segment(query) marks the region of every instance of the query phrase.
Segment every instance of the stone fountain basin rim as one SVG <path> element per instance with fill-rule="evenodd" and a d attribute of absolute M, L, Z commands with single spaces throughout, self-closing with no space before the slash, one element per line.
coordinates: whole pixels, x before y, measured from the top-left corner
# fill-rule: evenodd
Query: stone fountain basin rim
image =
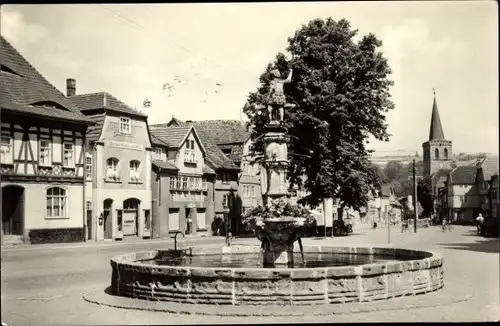
<path fill-rule="evenodd" d="M 138 260 L 148 260 L 157 258 L 159 253 L 164 252 L 168 252 L 168 249 L 124 254 L 111 258 L 110 262 L 112 267 L 118 265 L 141 268 L 153 268 L 157 271 L 171 271 L 175 270 L 180 271 L 201 271 L 226 272 L 231 271 L 235 272 L 278 273 L 290 272 L 292 275 L 307 271 L 314 274 L 323 271 L 339 272 L 339 275 L 373 275 L 391 273 L 401 271 L 413 271 L 442 266 L 443 262 L 443 257 L 438 253 L 431 251 L 416 250 L 395 248 L 367 247 L 324 246 L 304 246 L 304 253 L 343 254 L 378 255 L 401 257 L 415 256 L 415 259 L 410 260 L 375 263 L 352 266 L 313 267 L 283 268 L 279 267 L 268 269 L 253 267 L 206 267 L 184 266 L 156 265 L 145 263 Z M 260 246 L 236 246 L 229 247 L 203 248 L 193 248 L 193 256 L 206 255 L 235 254 L 254 254 L 259 252 Z"/>

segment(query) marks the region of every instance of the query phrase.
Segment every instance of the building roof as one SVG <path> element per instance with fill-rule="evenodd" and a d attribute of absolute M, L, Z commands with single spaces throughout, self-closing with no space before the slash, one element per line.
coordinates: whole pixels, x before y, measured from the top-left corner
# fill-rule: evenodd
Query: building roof
<path fill-rule="evenodd" d="M 210 163 L 212 168 L 216 170 L 221 169 L 238 170 L 241 169 L 232 162 L 222 151 L 218 146 L 210 141 L 210 137 L 206 135 L 205 131 L 198 131 L 201 141 L 204 145 L 207 151 L 206 159 Z"/>
<path fill-rule="evenodd" d="M 165 170 L 178 171 L 179 169 L 173 163 L 166 161 L 158 160 L 154 159 L 153 158 L 152 163 L 161 169 Z"/>
<path fill-rule="evenodd" d="M 178 148 L 187 136 L 190 130 L 193 129 L 206 153 L 206 159 L 211 165 L 213 169 L 229 169 L 240 170 L 231 160 L 227 158 L 218 146 L 211 142 L 211 138 L 204 132 L 191 125 L 185 125 L 179 126 L 174 124 L 169 127 L 170 121 L 169 124 L 161 124 L 151 125 L 151 133 L 166 143 L 170 148 Z"/>
<path fill-rule="evenodd" d="M 98 110 L 102 110 L 102 109 L 134 116 L 142 117 L 146 118 L 147 115 L 137 111 L 132 108 L 112 95 L 106 92 L 98 92 L 96 93 L 90 93 L 77 95 L 68 97 L 79 108 L 82 113 L 86 113 L 90 111 Z"/>
<path fill-rule="evenodd" d="M 157 138 L 165 143 L 171 148 L 179 148 L 182 144 L 185 139 L 188 135 L 192 128 L 192 126 L 180 126 L 166 127 L 155 125 L 151 125 L 150 128 L 152 134 Z"/>
<path fill-rule="evenodd" d="M 216 172 L 215 171 L 206 165 L 203 165 L 202 170 L 203 173 L 206 174 L 214 174 L 215 176 Z"/>
<path fill-rule="evenodd" d="M 453 169 L 440 169 L 438 170 L 432 174 L 431 179 L 431 184 L 434 190 L 435 187 L 440 188 L 444 186 L 444 182 L 447 180 L 448 176 L 452 170 Z"/>
<path fill-rule="evenodd" d="M 483 175 L 483 179 L 487 181 L 490 180 L 493 175 L 499 172 L 499 157 L 497 156 L 491 156 L 493 155 L 485 157 L 480 163 L 480 166 L 482 170 Z"/>
<path fill-rule="evenodd" d="M 242 144 L 246 142 L 250 135 L 246 130 L 245 123 L 238 120 L 204 120 L 202 121 L 192 121 L 191 123 L 199 130 L 203 130 L 211 139 L 214 143 L 218 145 L 225 144 Z"/>
<path fill-rule="evenodd" d="M 97 114 L 89 116 L 87 116 L 95 122 L 95 125 L 88 128 L 86 138 L 90 141 L 96 141 L 100 138 L 102 131 L 105 119 L 105 113 L 99 113 L 101 114 Z"/>
<path fill-rule="evenodd" d="M 157 137 L 151 132 L 150 131 L 151 139 L 152 144 L 159 146 L 168 147 L 168 144 L 161 140 Z"/>
<path fill-rule="evenodd" d="M 461 166 L 454 169 L 450 172 L 449 179 L 449 184 L 474 184 L 476 181 L 476 176 L 478 167 L 476 166 Z"/>
<path fill-rule="evenodd" d="M 0 103 L 2 110 L 10 111 L 15 114 L 27 115 L 82 124 L 93 125 L 92 121 L 79 112 L 78 108 L 70 101 L 56 88 L 50 83 L 17 51 L 4 37 L 0 36 Z"/>
<path fill-rule="evenodd" d="M 445 140 L 445 138 L 440 118 L 435 94 L 434 92 L 434 97 L 433 104 L 431 121 L 429 137 L 429 141 L 436 140 Z"/>

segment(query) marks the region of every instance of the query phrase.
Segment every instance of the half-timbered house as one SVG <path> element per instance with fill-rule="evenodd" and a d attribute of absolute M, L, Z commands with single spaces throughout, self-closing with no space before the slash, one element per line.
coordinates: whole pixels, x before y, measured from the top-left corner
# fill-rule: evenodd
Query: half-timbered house
<path fill-rule="evenodd" d="M 46 80 L 8 41 L 1 37 L 0 56 L 1 77 L 0 82 L 1 130 L 0 160 L 2 191 L 2 241 L 13 243 L 17 242 L 38 243 L 83 241 L 85 237 L 84 203 L 85 193 L 84 181 L 85 169 L 85 141 L 87 128 L 94 123 L 82 114 L 66 97 Z"/>
<path fill-rule="evenodd" d="M 151 143 L 149 129 L 147 122 L 147 116 L 133 109 L 110 94 L 105 92 L 76 95 L 76 82 L 72 79 L 67 79 L 67 97 L 76 104 L 80 111 L 97 123 L 87 132 L 88 146 L 86 153 L 86 163 L 88 167 L 86 175 L 87 184 L 86 209 L 86 218 L 88 222 L 88 238 L 96 241 L 109 240 L 121 240 L 129 238 L 151 238 Z"/>

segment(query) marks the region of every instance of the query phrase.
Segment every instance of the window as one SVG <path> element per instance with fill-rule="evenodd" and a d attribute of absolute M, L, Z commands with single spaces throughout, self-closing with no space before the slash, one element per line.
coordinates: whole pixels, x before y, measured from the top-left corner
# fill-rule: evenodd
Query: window
<path fill-rule="evenodd" d="M 448 149 L 445 148 L 444 151 L 444 159 L 448 159 Z"/>
<path fill-rule="evenodd" d="M 50 146 L 50 142 L 47 140 L 40 140 L 39 159 L 39 165 L 44 166 L 50 166 L 51 164 Z"/>
<path fill-rule="evenodd" d="M 119 127 L 120 133 L 131 134 L 131 122 L 130 118 L 122 117 L 120 119 Z"/>
<path fill-rule="evenodd" d="M 467 195 L 463 196 L 463 203 L 467 203 L 467 196 L 465 196 Z"/>
<path fill-rule="evenodd" d="M 106 179 L 115 181 L 119 181 L 120 177 L 119 176 L 119 163 L 118 159 L 114 158 L 108 158 L 107 161 L 106 165 L 107 163 Z"/>
<path fill-rule="evenodd" d="M 177 184 L 176 189 L 182 189 L 182 178 L 180 177 L 176 177 L 176 182 Z"/>
<path fill-rule="evenodd" d="M 248 197 L 248 187 L 249 186 L 245 185 L 243 187 L 243 197 Z"/>
<path fill-rule="evenodd" d="M 195 188 L 195 178 L 191 177 L 189 177 L 189 190 L 194 190 Z"/>
<path fill-rule="evenodd" d="M 67 217 L 67 196 L 65 188 L 56 187 L 52 187 L 47 189 L 46 194 L 46 217 L 53 218 L 63 218 Z"/>
<path fill-rule="evenodd" d="M 131 162 L 130 160 L 129 166 L 130 172 L 129 170 L 130 176 L 130 181 L 137 182 L 141 181 L 140 180 L 140 162 L 136 160 L 132 160 Z"/>
<path fill-rule="evenodd" d="M 207 182 L 206 178 L 202 178 L 202 188 L 203 190 L 207 190 Z"/>
<path fill-rule="evenodd" d="M 91 201 L 87 201 L 86 204 L 86 210 L 92 210 L 92 203 Z"/>
<path fill-rule="evenodd" d="M 434 151 L 435 155 L 435 159 L 439 159 L 439 150 L 436 148 Z"/>
<path fill-rule="evenodd" d="M 86 157 L 86 179 L 92 179 L 92 158 L 90 157 Z"/>
<path fill-rule="evenodd" d="M 163 159 L 162 158 L 162 148 L 158 147 L 155 147 L 155 158 L 159 160 Z"/>
<path fill-rule="evenodd" d="M 174 176 L 170 176 L 170 189 L 176 189 L 177 183 L 177 178 Z"/>
<path fill-rule="evenodd" d="M 63 156 L 63 167 L 70 167 L 70 168 L 74 167 L 74 147 L 72 143 L 64 143 Z"/>
<path fill-rule="evenodd" d="M 250 189 L 251 190 L 250 194 L 252 198 L 255 198 L 255 186 L 252 185 Z"/>
<path fill-rule="evenodd" d="M 188 190 L 188 177 L 182 177 L 182 189 L 184 190 Z"/>
<path fill-rule="evenodd" d="M 0 162 L 3 164 L 12 164 L 13 160 L 12 142 L 12 138 L 9 136 L 1 136 L 0 155 Z"/>
<path fill-rule="evenodd" d="M 151 226 L 150 210 L 148 209 L 149 210 L 144 210 L 144 226 L 145 230 L 150 230 Z"/>

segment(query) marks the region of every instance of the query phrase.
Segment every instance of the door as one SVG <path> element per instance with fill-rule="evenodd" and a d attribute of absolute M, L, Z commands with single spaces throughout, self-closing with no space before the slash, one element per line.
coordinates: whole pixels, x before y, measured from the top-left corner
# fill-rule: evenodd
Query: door
<path fill-rule="evenodd" d="M 197 230 L 206 230 L 206 210 L 204 209 L 198 209 L 196 217 L 197 226 Z"/>
<path fill-rule="evenodd" d="M 135 210 L 128 210 L 123 212 L 123 232 L 124 236 L 131 235 L 136 235 L 137 233 L 136 225 L 137 215 L 137 211 Z"/>
<path fill-rule="evenodd" d="M 23 235 L 24 227 L 24 200 L 25 202 L 24 193 L 24 188 L 20 186 L 8 185 L 10 186 L 5 186 L 2 190 L 2 228 L 4 235 Z"/>
<path fill-rule="evenodd" d="M 138 221 L 140 205 L 140 201 L 135 198 L 130 198 L 125 200 L 123 206 L 124 210 L 123 211 L 123 236 L 132 235 L 138 235 Z"/>
<path fill-rule="evenodd" d="M 169 230 L 170 232 L 179 230 L 179 209 L 170 209 L 169 211 L 168 222 Z"/>
<path fill-rule="evenodd" d="M 87 239 L 90 240 L 92 239 L 92 210 L 87 210 L 86 213 L 87 232 Z"/>
<path fill-rule="evenodd" d="M 112 207 L 113 201 L 110 199 L 108 199 L 104 201 L 103 222 L 103 227 L 104 239 L 112 239 Z"/>

